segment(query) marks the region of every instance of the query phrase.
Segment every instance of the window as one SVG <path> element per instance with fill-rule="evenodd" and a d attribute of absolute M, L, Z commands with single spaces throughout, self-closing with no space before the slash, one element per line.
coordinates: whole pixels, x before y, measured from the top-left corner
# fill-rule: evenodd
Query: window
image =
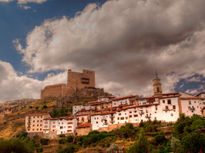
<path fill-rule="evenodd" d="M 121 120 L 124 120 L 124 117 L 121 117 Z"/>
<path fill-rule="evenodd" d="M 90 79 L 88 78 L 81 78 L 81 83 L 84 84 L 89 84 L 90 83 Z"/>
<path fill-rule="evenodd" d="M 157 107 L 157 106 L 155 106 L 155 110 L 159 109 Z"/>
<path fill-rule="evenodd" d="M 171 104 L 171 99 L 168 99 L 168 104 Z"/>
<path fill-rule="evenodd" d="M 132 116 L 133 115 L 129 115 L 130 119 Z"/>
<path fill-rule="evenodd" d="M 189 101 L 189 105 L 191 105 L 191 101 Z"/>
<path fill-rule="evenodd" d="M 168 110 L 168 106 L 166 106 L 165 109 Z"/>
<path fill-rule="evenodd" d="M 134 115 L 134 117 L 138 117 L 138 115 Z"/>
<path fill-rule="evenodd" d="M 98 124 L 98 122 L 95 123 Z"/>
<path fill-rule="evenodd" d="M 173 105 L 173 109 L 176 109 L 176 107 L 177 106 Z"/>

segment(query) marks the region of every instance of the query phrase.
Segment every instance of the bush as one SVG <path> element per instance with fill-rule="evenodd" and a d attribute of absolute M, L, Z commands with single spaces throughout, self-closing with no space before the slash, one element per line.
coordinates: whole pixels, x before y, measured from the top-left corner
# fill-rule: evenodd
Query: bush
<path fill-rule="evenodd" d="M 49 139 L 42 138 L 41 140 L 40 138 L 40 143 L 43 145 L 48 145 L 49 141 Z"/>
<path fill-rule="evenodd" d="M 74 140 L 73 136 L 68 136 L 67 139 L 68 144 L 69 143 L 73 142 L 73 138 Z"/>
<path fill-rule="evenodd" d="M 48 108 L 46 104 L 44 104 L 42 108 L 43 109 L 44 109 Z"/>
<path fill-rule="evenodd" d="M 147 139 L 146 138 L 144 134 L 144 132 L 142 129 L 139 135 L 139 139 L 134 143 L 134 145 L 129 148 L 128 153 L 147 153 L 148 152 L 148 148 L 149 144 Z"/>
<path fill-rule="evenodd" d="M 66 142 L 67 141 L 63 138 L 64 139 L 60 139 L 59 142 L 58 140 L 59 144 L 65 144 Z"/>
<path fill-rule="evenodd" d="M 158 145 L 160 144 L 160 145 L 168 143 L 167 142 L 167 138 L 166 140 L 164 132 L 159 132 L 154 138 L 155 143 Z"/>
<path fill-rule="evenodd" d="M 76 145 L 70 145 L 65 148 L 60 150 L 58 153 L 73 153 L 77 151 L 79 147 Z"/>
<path fill-rule="evenodd" d="M 15 136 L 18 138 L 27 138 L 28 134 L 27 132 L 23 131 L 19 133 Z"/>
<path fill-rule="evenodd" d="M 33 153 L 34 149 L 34 144 L 30 141 L 28 139 L 24 139 L 14 138 L 16 139 L 6 140 L 0 140 L 0 152 L 3 153 L 13 153 L 11 152 L 16 153 Z"/>
<path fill-rule="evenodd" d="M 58 117 L 67 116 L 68 110 L 68 108 L 62 108 L 60 109 L 53 109 L 52 114 L 51 112 L 51 117 L 55 117 L 53 118 Z"/>
<path fill-rule="evenodd" d="M 65 134 L 60 134 L 59 137 L 64 138 L 65 136 Z"/>
<path fill-rule="evenodd" d="M 113 130 L 111 133 L 117 137 L 122 138 L 135 138 L 136 134 L 138 130 L 137 128 L 134 128 L 132 124 L 127 123 L 125 126 L 121 126 L 120 129 Z"/>
<path fill-rule="evenodd" d="M 36 152 L 43 152 L 43 148 L 42 147 L 37 149 L 36 148 Z"/>
<path fill-rule="evenodd" d="M 179 139 L 177 139 L 174 137 L 172 137 L 171 142 L 171 147 L 174 153 L 183 153 L 183 148 Z"/>
<path fill-rule="evenodd" d="M 198 153 L 201 149 L 203 153 L 204 151 L 205 153 L 205 135 L 193 132 L 191 133 L 186 135 L 182 140 L 182 144 L 185 152 Z"/>

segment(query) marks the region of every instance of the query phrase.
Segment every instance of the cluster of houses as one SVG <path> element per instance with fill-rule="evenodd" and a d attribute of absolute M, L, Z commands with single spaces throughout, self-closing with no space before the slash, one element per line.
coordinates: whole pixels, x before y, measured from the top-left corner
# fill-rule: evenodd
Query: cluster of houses
<path fill-rule="evenodd" d="M 89 102 L 87 105 L 79 105 L 73 106 L 72 116 L 70 117 L 51 118 L 49 114 L 31 114 L 26 116 L 25 123 L 26 131 L 29 133 L 40 133 L 44 135 L 55 136 L 62 134 L 84 135 L 93 130 L 110 130 L 126 123 L 138 124 L 141 122 L 159 120 L 157 121 L 170 122 L 175 122 L 183 112 L 187 116 L 191 116 L 194 114 L 205 116 L 205 91 L 195 96 L 180 92 L 168 93 L 162 93 L 160 80 L 157 76 L 154 80 L 153 88 L 154 86 L 154 95 L 150 97 L 140 97 L 136 95 L 121 97 L 116 98 L 112 96 L 104 97 L 99 97 L 98 100 Z"/>

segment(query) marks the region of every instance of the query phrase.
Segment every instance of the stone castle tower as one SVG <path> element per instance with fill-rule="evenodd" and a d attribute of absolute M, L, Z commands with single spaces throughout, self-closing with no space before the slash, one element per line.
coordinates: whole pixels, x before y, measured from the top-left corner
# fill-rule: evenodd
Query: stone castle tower
<path fill-rule="evenodd" d="M 156 72 L 155 77 L 153 80 L 153 84 L 154 96 L 158 96 L 162 94 L 162 88 L 160 80 L 157 73 Z"/>
<path fill-rule="evenodd" d="M 78 91 L 84 91 L 85 94 L 90 91 L 93 92 L 97 90 L 95 87 L 95 71 L 87 70 L 83 70 L 83 72 L 74 72 L 69 69 L 68 71 L 67 84 L 56 84 L 47 86 L 42 90 L 41 91 L 41 99 L 50 98 L 58 98 L 72 95 Z"/>

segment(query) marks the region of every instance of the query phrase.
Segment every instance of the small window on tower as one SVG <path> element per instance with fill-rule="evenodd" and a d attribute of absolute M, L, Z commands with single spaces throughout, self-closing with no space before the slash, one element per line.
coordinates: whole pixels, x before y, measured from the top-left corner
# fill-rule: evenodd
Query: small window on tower
<path fill-rule="evenodd" d="M 168 104 L 171 104 L 171 99 L 168 99 Z"/>

